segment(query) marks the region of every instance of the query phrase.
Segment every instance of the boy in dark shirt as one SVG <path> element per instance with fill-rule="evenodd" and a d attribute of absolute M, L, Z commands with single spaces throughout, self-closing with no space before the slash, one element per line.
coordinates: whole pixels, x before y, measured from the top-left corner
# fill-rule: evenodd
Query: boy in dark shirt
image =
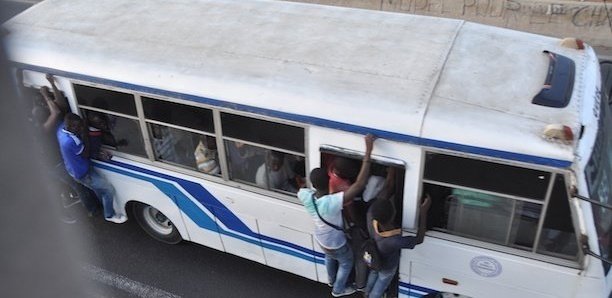
<path fill-rule="evenodd" d="M 367 297 L 372 298 L 376 298 L 381 297 L 391 282 L 397 271 L 400 259 L 400 250 L 403 248 L 412 249 L 417 245 L 423 242 L 426 228 L 427 212 L 431 204 L 431 199 L 427 196 L 420 205 L 419 228 L 416 236 L 401 236 L 401 229 L 394 224 L 394 220 L 396 211 L 390 199 L 386 197 L 379 197 L 376 201 L 370 208 L 367 215 L 367 224 L 370 237 L 375 240 L 378 251 L 381 259 L 382 265 L 379 271 L 372 270 L 369 275 L 366 289 Z"/>

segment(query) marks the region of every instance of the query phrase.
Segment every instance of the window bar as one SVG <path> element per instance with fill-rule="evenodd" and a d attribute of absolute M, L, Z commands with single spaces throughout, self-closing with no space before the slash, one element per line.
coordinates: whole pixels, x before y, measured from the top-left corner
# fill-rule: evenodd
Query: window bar
<path fill-rule="evenodd" d="M 145 150 L 150 161 L 155 161 L 155 156 L 149 133 L 146 122 L 144 116 L 144 111 L 142 103 L 141 96 L 137 94 L 134 95 L 139 124 L 142 135 L 144 139 Z"/>
<path fill-rule="evenodd" d="M 515 195 L 511 195 L 480 189 L 454 184 L 436 181 L 427 179 L 421 180 L 425 183 L 442 186 L 451 188 L 455 188 L 473 191 L 481 193 L 500 197 L 505 198 L 521 201 L 542 205 L 543 201 L 532 199 L 521 197 Z"/>
<path fill-rule="evenodd" d="M 121 113 L 103 109 L 98 108 L 80 104 L 78 104 L 78 107 L 82 109 L 98 112 L 107 114 L 111 115 L 130 119 L 135 120 L 139 120 L 139 117 Z M 138 109 L 137 107 L 137 111 L 138 113 Z"/>
<path fill-rule="evenodd" d="M 217 146 L 218 160 L 221 170 L 222 178 L 227 181 L 231 180 L 230 179 L 229 174 L 229 169 L 223 136 L 222 130 L 221 119 L 221 114 L 219 110 L 215 109 L 211 111 L 213 111 L 213 118 L 215 133 L 216 142 Z"/>
<path fill-rule="evenodd" d="M 261 144 L 245 140 L 229 137 L 222 137 L 226 140 L 236 142 L 244 143 L 244 144 L 269 150 L 271 150 L 288 154 L 305 157 L 305 153 L 301 152 L 293 151 L 277 147 L 275 147 L 268 145 Z"/>
<path fill-rule="evenodd" d="M 216 136 L 215 133 L 208 132 L 191 128 L 186 127 L 173 124 L 159 121 L 146 118 L 144 118 L 147 123 L 150 123 L 175 129 L 186 131 L 197 134 L 212 136 Z"/>
<path fill-rule="evenodd" d="M 532 250 L 533 253 L 536 253 L 541 235 L 542 229 L 546 215 L 547 210 L 550 199 L 554 185 L 557 173 L 551 173 L 551 175 L 546 195 L 544 203 L 538 224 L 536 235 L 534 242 L 534 244 Z"/>
<path fill-rule="evenodd" d="M 505 243 L 505 245 L 509 246 L 510 244 L 510 238 L 514 221 L 515 216 L 516 212 L 516 208 L 517 202 L 516 200 L 513 200 L 513 204 L 512 211 L 507 232 Z"/>

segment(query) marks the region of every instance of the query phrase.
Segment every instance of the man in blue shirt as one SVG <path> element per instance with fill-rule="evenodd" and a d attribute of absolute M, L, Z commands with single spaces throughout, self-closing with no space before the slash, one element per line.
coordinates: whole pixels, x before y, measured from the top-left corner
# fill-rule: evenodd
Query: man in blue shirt
<path fill-rule="evenodd" d="M 312 185 L 315 189 L 303 188 L 299 190 L 298 197 L 314 220 L 315 226 L 315 239 L 325 253 L 325 262 L 328 275 L 328 283 L 333 286 L 332 293 L 333 298 L 352 294 L 357 290 L 353 287 L 345 285 L 353 266 L 353 253 L 344 233 L 343 228 L 342 212 L 343 206 L 350 204 L 357 195 L 363 191 L 369 174 L 371 152 L 373 148 L 374 136 L 369 134 L 365 137 L 366 151 L 360 171 L 355 182 L 346 191 L 329 194 L 329 176 L 325 169 L 318 168 L 311 170 L 310 177 Z"/>
<path fill-rule="evenodd" d="M 92 169 L 89 157 L 89 146 L 87 140 L 87 133 L 85 130 L 85 126 L 80 116 L 69 112 L 65 117 L 63 122 L 58 126 L 56 134 L 65 167 L 70 176 L 83 185 L 95 192 L 98 197 L 102 201 L 105 219 L 110 222 L 121 223 L 127 220 L 124 215 L 116 215 L 113 208 L 114 188 L 105 178 Z"/>

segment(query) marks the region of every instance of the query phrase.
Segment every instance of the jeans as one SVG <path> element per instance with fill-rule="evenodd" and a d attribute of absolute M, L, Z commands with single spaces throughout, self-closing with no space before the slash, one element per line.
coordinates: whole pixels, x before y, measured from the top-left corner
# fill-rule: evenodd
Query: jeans
<path fill-rule="evenodd" d="M 115 213 L 113 206 L 113 200 L 115 192 L 114 188 L 104 177 L 100 175 L 96 172 L 94 170 L 90 169 L 88 173 L 84 177 L 77 179 L 81 184 L 90 189 L 94 191 L 98 197 L 102 202 L 103 207 L 104 211 L 104 217 L 109 218 L 114 217 Z"/>
<path fill-rule="evenodd" d="M 353 254 L 349 244 L 347 243 L 340 248 L 333 250 L 323 249 L 325 253 L 325 262 L 328 275 L 328 281 L 333 284 L 333 293 L 341 293 L 345 291 L 347 280 L 353 268 Z"/>
<path fill-rule="evenodd" d="M 363 259 L 362 252 L 363 254 L 362 248 L 363 244 L 368 236 L 367 231 L 361 228 L 354 226 L 349 230 L 351 237 L 350 241 L 351 247 L 354 253 L 354 272 L 355 286 L 357 289 L 361 289 L 365 288 L 367 284 L 368 272 L 368 267 Z"/>
<path fill-rule="evenodd" d="M 371 270 L 368 277 L 368 281 L 366 289 L 366 293 L 368 293 L 368 298 L 377 298 L 381 297 L 393 279 L 397 270 L 398 264 L 389 269 L 385 269 L 378 271 Z"/>

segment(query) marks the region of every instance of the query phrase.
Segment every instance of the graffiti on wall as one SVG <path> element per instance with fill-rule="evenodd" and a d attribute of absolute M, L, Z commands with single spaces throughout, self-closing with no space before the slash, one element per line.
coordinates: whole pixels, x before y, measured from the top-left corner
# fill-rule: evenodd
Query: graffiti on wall
<path fill-rule="evenodd" d="M 512 0 L 384 0 L 392 9 L 405 12 L 421 14 L 431 14 L 468 19 L 490 18 L 500 20 L 504 26 L 527 23 L 532 25 L 543 24 L 562 24 L 567 25 L 569 20 L 573 26 L 580 28 L 597 28 L 610 26 L 608 15 L 612 16 L 612 6 L 608 7 L 601 3 L 593 4 L 563 2 L 559 3 Z"/>

